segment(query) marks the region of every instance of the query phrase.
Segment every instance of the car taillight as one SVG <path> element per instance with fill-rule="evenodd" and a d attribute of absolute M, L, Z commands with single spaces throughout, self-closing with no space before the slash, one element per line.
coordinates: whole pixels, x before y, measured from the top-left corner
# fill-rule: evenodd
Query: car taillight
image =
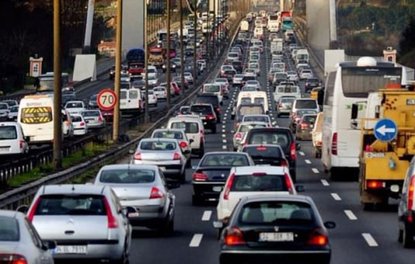
<path fill-rule="evenodd" d="M 385 187 L 385 183 L 382 181 L 373 180 L 369 180 L 367 181 L 366 182 L 366 187 L 369 189 L 381 189 Z"/>
<path fill-rule="evenodd" d="M 202 172 L 194 172 L 192 175 L 192 179 L 195 181 L 206 181 L 208 178 L 208 176 Z"/>
<path fill-rule="evenodd" d="M 407 202 L 408 217 L 407 218 L 408 222 L 412 223 L 414 219 L 413 218 L 412 210 L 414 203 L 415 182 L 415 175 L 412 175 L 411 178 L 408 189 Z"/>
<path fill-rule="evenodd" d="M 39 206 L 39 204 L 41 200 L 40 196 L 39 199 L 38 197 L 34 204 L 28 212 L 27 217 L 29 221 L 32 221 L 33 219 L 38 206 Z"/>
<path fill-rule="evenodd" d="M 148 198 L 153 199 L 160 199 L 164 197 L 163 193 L 156 187 L 152 187 L 150 194 L 150 197 Z"/>
<path fill-rule="evenodd" d="M 214 115 L 212 114 L 207 114 L 206 119 L 209 120 L 215 119 Z"/>
<path fill-rule="evenodd" d="M 187 142 L 183 141 L 182 140 L 179 144 L 179 145 L 182 149 L 187 148 L 188 145 Z"/>
<path fill-rule="evenodd" d="M 300 126 L 301 129 L 306 129 L 310 126 L 306 123 L 301 123 Z"/>
<path fill-rule="evenodd" d="M 19 143 L 20 150 L 21 149 L 25 148 L 24 147 L 25 141 L 24 140 L 20 140 Z"/>
<path fill-rule="evenodd" d="M 181 155 L 179 153 L 175 152 L 173 156 L 173 160 L 180 160 L 181 159 Z"/>
<path fill-rule="evenodd" d="M 118 225 L 116 217 L 114 216 L 112 212 L 111 207 L 106 197 L 104 197 L 103 200 L 107 215 L 107 217 L 108 225 L 107 223 L 108 228 L 118 228 Z"/>
<path fill-rule="evenodd" d="M 141 160 L 141 153 L 140 152 L 136 152 L 134 155 L 134 160 Z"/>
<path fill-rule="evenodd" d="M 228 200 L 229 198 L 229 194 L 232 187 L 235 175 L 236 174 L 231 174 L 224 189 L 224 200 Z"/>
<path fill-rule="evenodd" d="M 290 154 L 291 160 L 296 160 L 297 155 L 296 154 L 296 145 L 293 141 L 293 143 L 291 143 L 290 148 Z"/>
<path fill-rule="evenodd" d="M 15 264 L 26 264 L 28 263 L 25 257 L 19 254 L 0 254 L 0 263 Z"/>
<path fill-rule="evenodd" d="M 333 132 L 332 138 L 331 151 L 332 155 L 337 155 L 338 153 L 337 149 L 338 145 L 338 135 L 336 131 L 334 134 Z"/>
<path fill-rule="evenodd" d="M 224 244 L 227 246 L 234 246 L 247 244 L 240 229 L 236 227 L 231 227 L 233 228 L 228 229 L 225 234 L 224 237 Z"/>
<path fill-rule="evenodd" d="M 307 242 L 308 245 L 315 246 L 324 246 L 328 245 L 329 241 L 327 234 L 320 228 L 316 228 L 318 229 L 313 230 Z"/>
<path fill-rule="evenodd" d="M 288 167 L 289 165 L 287 161 L 288 160 L 282 159 L 280 163 L 280 166 L 283 166 Z"/>
<path fill-rule="evenodd" d="M 292 194 L 293 192 L 293 184 L 291 180 L 291 178 L 289 174 L 285 173 L 284 175 L 284 179 L 288 192 Z"/>
<path fill-rule="evenodd" d="M 84 122 L 80 122 L 80 126 L 82 127 L 86 125 L 85 124 Z"/>

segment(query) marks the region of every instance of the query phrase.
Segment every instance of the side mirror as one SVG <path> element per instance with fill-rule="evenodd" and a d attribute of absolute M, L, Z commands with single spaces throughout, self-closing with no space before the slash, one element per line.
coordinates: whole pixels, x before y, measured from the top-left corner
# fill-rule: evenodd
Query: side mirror
<path fill-rule="evenodd" d="M 357 119 L 358 115 L 358 104 L 352 104 L 351 115 L 351 119 Z"/>
<path fill-rule="evenodd" d="M 23 205 L 19 206 L 16 210 L 16 211 L 26 214 L 29 208 L 30 207 L 26 205 Z"/>
<path fill-rule="evenodd" d="M 47 250 L 51 250 L 56 248 L 56 246 L 57 246 L 55 241 L 51 241 L 47 240 L 49 241 L 43 241 L 42 249 L 45 251 Z"/>
<path fill-rule="evenodd" d="M 295 188 L 297 192 L 304 192 L 305 190 L 303 185 L 296 185 Z"/>
<path fill-rule="evenodd" d="M 301 147 L 300 143 L 296 143 L 296 150 L 301 150 Z"/>
<path fill-rule="evenodd" d="M 326 221 L 325 223 L 324 221 L 324 226 L 329 229 L 332 229 L 336 227 L 336 223 L 332 221 Z"/>

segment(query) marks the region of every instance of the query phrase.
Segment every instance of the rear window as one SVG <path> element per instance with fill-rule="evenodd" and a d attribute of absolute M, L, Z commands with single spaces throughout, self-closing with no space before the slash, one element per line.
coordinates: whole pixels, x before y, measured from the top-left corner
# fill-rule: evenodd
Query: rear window
<path fill-rule="evenodd" d="M 217 97 L 216 95 L 214 96 L 202 96 L 196 97 L 196 103 L 208 103 L 213 105 L 214 106 L 218 106 L 219 104 L 219 102 Z"/>
<path fill-rule="evenodd" d="M 175 131 L 158 131 L 154 133 L 152 137 L 155 138 L 166 138 L 179 139 L 183 139 L 183 134 L 179 132 Z"/>
<path fill-rule="evenodd" d="M 264 124 L 248 124 L 250 125 L 243 124 L 245 125 L 241 125 L 239 131 L 237 132 L 246 132 L 253 128 L 259 128 L 266 127 L 266 125 Z"/>
<path fill-rule="evenodd" d="M 0 140 L 10 140 L 17 139 L 17 131 L 15 126 L 0 126 Z"/>
<path fill-rule="evenodd" d="M 243 148 L 243 151 L 249 154 L 256 164 L 268 164 L 274 166 L 280 166 L 281 164 L 281 159 L 284 159 L 285 157 L 284 155 L 278 147 L 262 146 L 251 146 Z"/>
<path fill-rule="evenodd" d="M 219 92 L 220 90 L 220 86 L 218 85 L 206 85 L 208 86 L 204 86 L 204 88 L 203 88 L 205 92 L 212 93 Z"/>
<path fill-rule="evenodd" d="M 263 107 L 261 106 L 253 106 L 241 105 L 241 106 L 238 110 L 238 115 L 256 114 L 263 114 L 264 112 Z"/>
<path fill-rule="evenodd" d="M 82 120 L 83 119 L 79 116 L 72 116 L 72 121 L 75 122 L 81 122 Z"/>
<path fill-rule="evenodd" d="M 300 202 L 282 201 L 264 201 L 262 202 L 254 202 L 244 205 L 239 216 L 239 222 L 243 224 L 248 224 L 282 225 L 286 226 L 293 225 L 315 225 L 315 217 L 312 209 L 309 204 Z"/>
<path fill-rule="evenodd" d="M 129 99 L 137 99 L 138 97 L 138 91 L 131 90 L 130 92 L 129 90 Z"/>
<path fill-rule="evenodd" d="M 86 112 L 82 112 L 82 115 L 85 117 L 90 117 L 99 116 L 100 114 L 100 112 L 98 111 L 84 111 Z"/>
<path fill-rule="evenodd" d="M 165 151 L 169 151 L 174 150 L 177 148 L 177 144 L 175 142 L 158 140 L 156 141 L 147 141 L 141 142 L 140 147 L 138 147 L 142 150 L 148 150 Z"/>
<path fill-rule="evenodd" d="M 308 109 L 317 108 L 317 102 L 314 100 L 297 100 L 295 104 L 295 106 L 298 110 L 299 108 Z"/>
<path fill-rule="evenodd" d="M 40 199 L 40 201 L 35 211 L 35 215 L 106 215 L 105 206 L 103 200 L 103 196 L 97 195 L 91 195 L 88 194 L 84 195 L 43 195 Z"/>
<path fill-rule="evenodd" d="M 153 170 L 139 169 L 116 169 L 112 170 L 105 170 L 101 172 L 100 177 L 100 182 L 105 183 L 115 183 L 130 184 L 149 183 L 154 182 L 155 178 L 155 173 Z"/>
<path fill-rule="evenodd" d="M 192 105 L 190 108 L 190 110 L 191 112 L 207 114 L 212 113 L 212 108 L 208 105 Z"/>
<path fill-rule="evenodd" d="M 303 123 L 307 123 L 312 124 L 310 123 L 314 124 L 316 120 L 316 116 L 310 116 L 306 115 L 308 116 L 304 116 L 302 121 Z"/>
<path fill-rule="evenodd" d="M 201 166 L 249 166 L 248 159 L 243 155 L 222 154 L 213 154 L 211 155 L 206 155 L 203 159 L 201 163 Z"/>
<path fill-rule="evenodd" d="M 259 176 L 247 175 L 239 175 L 234 177 L 233 184 L 230 191 L 241 192 L 246 192 L 267 191 L 288 191 L 285 181 L 285 175 L 263 175 Z"/>
<path fill-rule="evenodd" d="M 174 122 L 171 124 L 171 128 L 184 129 L 185 131 L 185 133 L 195 134 L 199 132 L 199 126 L 197 122 Z"/>
<path fill-rule="evenodd" d="M 243 121 L 246 122 L 264 122 L 268 123 L 269 121 L 269 117 L 267 116 L 244 116 Z"/>
<path fill-rule="evenodd" d="M 66 108 L 83 108 L 83 104 L 81 103 L 67 103 Z"/>
<path fill-rule="evenodd" d="M 267 132 L 263 131 L 265 132 L 257 132 L 253 133 L 249 139 L 248 145 L 249 144 L 277 144 L 281 146 L 283 150 L 284 149 L 288 148 L 289 144 L 289 138 L 287 134 L 288 133 L 280 132 L 281 133 L 271 131 Z"/>
<path fill-rule="evenodd" d="M 0 241 L 19 241 L 19 236 L 20 238 L 19 231 L 19 226 L 17 221 L 15 218 L 4 216 L 0 216 Z"/>
<path fill-rule="evenodd" d="M 278 90 L 279 93 L 297 93 L 298 91 L 298 87 L 294 86 L 286 86 L 282 87 L 279 87 Z"/>
<path fill-rule="evenodd" d="M 125 91 L 121 91 L 120 94 L 120 99 L 126 99 L 127 97 L 127 92 Z"/>

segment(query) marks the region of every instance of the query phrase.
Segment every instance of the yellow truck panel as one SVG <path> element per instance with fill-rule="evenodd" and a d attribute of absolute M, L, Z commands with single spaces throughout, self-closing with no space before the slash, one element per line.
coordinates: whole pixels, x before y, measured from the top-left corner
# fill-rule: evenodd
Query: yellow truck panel
<path fill-rule="evenodd" d="M 364 161 L 365 165 L 365 180 L 403 180 L 405 176 L 406 171 L 409 165 L 409 161 L 405 160 L 400 160 L 394 152 L 379 153 L 373 152 L 365 153 L 365 157 Z M 382 157 L 380 156 L 385 155 Z"/>

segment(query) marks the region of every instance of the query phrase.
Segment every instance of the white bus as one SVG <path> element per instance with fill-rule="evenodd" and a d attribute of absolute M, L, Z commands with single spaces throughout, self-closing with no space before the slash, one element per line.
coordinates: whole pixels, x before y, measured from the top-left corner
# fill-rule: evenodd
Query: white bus
<path fill-rule="evenodd" d="M 21 126 L 24 134 L 29 140 L 29 144 L 52 144 L 54 137 L 54 127 L 53 123 L 54 117 L 54 110 L 53 94 L 40 94 L 38 95 L 28 95 L 21 99 L 19 106 L 18 117 L 17 119 Z M 62 130 L 63 136 L 73 136 L 73 127 L 70 116 L 66 111 L 62 110 Z"/>
<path fill-rule="evenodd" d="M 357 103 L 362 106 L 359 112 L 363 111 L 368 95 L 369 91 L 375 91 L 388 86 L 397 86 L 406 85 L 406 74 L 403 69 L 390 62 L 376 62 L 375 58 L 367 57 L 362 57 L 356 62 L 343 62 L 337 65 L 336 71 L 329 73 L 326 79 L 324 102 L 323 101 L 324 121 L 322 139 L 322 155 L 321 159 L 326 172 L 331 171 L 331 177 L 335 178 L 340 171 L 345 168 L 359 168 L 360 142 L 360 130 L 356 129 L 351 126 L 351 112 L 352 104 Z"/>

